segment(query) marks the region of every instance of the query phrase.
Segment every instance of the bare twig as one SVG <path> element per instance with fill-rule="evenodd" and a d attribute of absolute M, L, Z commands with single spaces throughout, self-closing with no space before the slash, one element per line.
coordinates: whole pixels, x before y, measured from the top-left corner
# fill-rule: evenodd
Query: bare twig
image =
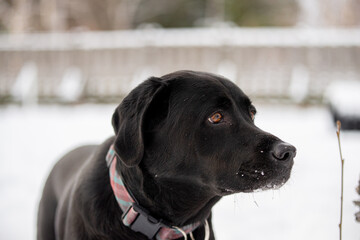
<path fill-rule="evenodd" d="M 343 194 L 344 170 L 344 160 L 342 154 L 340 138 L 341 121 L 337 121 L 337 135 L 339 148 L 341 163 L 341 202 L 340 219 L 339 227 L 340 233 L 340 240 L 342 240 L 342 226 L 343 208 Z"/>

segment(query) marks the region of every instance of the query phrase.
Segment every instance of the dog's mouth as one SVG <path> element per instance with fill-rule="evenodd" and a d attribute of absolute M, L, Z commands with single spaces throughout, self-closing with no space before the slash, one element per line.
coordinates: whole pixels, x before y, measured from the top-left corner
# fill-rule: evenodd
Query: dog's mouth
<path fill-rule="evenodd" d="M 248 192 L 252 192 L 256 190 L 261 190 L 278 189 L 284 185 L 290 177 L 290 172 L 287 173 L 277 174 L 271 171 L 267 172 L 264 170 L 254 170 L 252 171 L 239 171 L 238 174 L 237 174 L 243 184 L 241 185 L 245 188 L 241 191 Z"/>
<path fill-rule="evenodd" d="M 237 193 L 237 191 L 229 188 L 219 188 L 220 194 L 220 195 L 224 196 L 229 195 L 235 193 Z"/>
<path fill-rule="evenodd" d="M 291 171 L 291 167 L 283 167 L 271 168 L 268 166 L 262 166 L 264 167 L 250 168 L 241 167 L 236 174 L 236 177 L 232 179 L 226 187 L 222 187 L 218 188 L 222 196 L 229 195 L 235 193 L 243 192 L 250 193 L 248 192 L 271 190 L 278 189 L 284 185 L 290 177 Z"/>
<path fill-rule="evenodd" d="M 241 190 L 244 192 L 252 192 L 256 190 L 261 190 L 278 189 L 284 185 L 290 177 L 291 172 L 292 164 L 286 166 L 265 166 L 267 165 L 261 166 L 254 166 L 248 169 L 246 166 L 242 166 L 236 174 L 240 182 L 240 186 L 244 189 Z"/>

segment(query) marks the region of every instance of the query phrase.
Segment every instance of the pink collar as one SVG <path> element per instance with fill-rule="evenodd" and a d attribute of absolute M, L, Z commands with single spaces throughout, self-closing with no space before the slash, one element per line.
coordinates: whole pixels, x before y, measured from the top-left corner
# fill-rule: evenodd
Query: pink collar
<path fill-rule="evenodd" d="M 130 191 L 127 190 L 122 179 L 121 175 L 116 171 L 116 167 L 117 157 L 113 146 L 112 144 L 106 157 L 106 161 L 109 168 L 110 178 L 110 182 L 116 199 L 123 213 L 122 217 L 122 221 L 124 225 L 130 228 L 134 231 L 139 232 L 145 235 L 150 239 L 163 240 L 167 240 L 176 239 L 180 238 L 189 233 L 195 230 L 201 223 L 199 222 L 192 224 L 187 225 L 180 228 L 174 226 L 170 227 L 164 223 L 161 219 L 159 220 L 151 216 L 148 211 L 140 206 L 136 200 L 132 195 Z"/>

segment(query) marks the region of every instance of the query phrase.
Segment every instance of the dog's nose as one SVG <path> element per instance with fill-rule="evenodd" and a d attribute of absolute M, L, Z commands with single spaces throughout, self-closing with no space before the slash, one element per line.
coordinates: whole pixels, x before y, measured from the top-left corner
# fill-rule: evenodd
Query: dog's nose
<path fill-rule="evenodd" d="M 283 161 L 283 162 L 291 160 L 295 157 L 296 153 L 296 148 L 290 144 L 283 142 L 279 142 L 281 143 L 277 143 L 273 148 L 272 155 L 275 160 L 279 161 Z"/>

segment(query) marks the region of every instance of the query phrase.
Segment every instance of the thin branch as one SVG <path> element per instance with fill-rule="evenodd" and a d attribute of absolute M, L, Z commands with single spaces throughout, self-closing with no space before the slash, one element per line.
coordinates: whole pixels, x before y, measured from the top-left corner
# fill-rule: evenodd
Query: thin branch
<path fill-rule="evenodd" d="M 340 136 L 341 122 L 339 121 L 337 121 L 337 136 L 339 148 L 341 163 L 341 202 L 340 219 L 339 227 L 340 233 L 340 240 L 342 240 L 342 227 L 343 209 L 343 197 L 344 173 L 344 159 L 343 159 L 341 147 Z"/>

